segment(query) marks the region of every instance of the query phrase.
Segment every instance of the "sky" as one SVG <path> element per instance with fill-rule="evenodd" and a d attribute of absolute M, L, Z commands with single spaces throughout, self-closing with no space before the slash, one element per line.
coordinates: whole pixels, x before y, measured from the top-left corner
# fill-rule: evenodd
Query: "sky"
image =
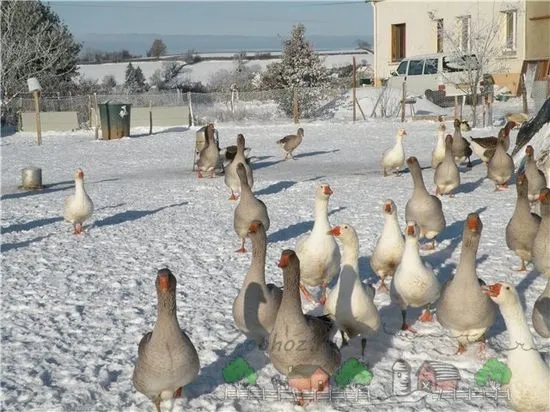
<path fill-rule="evenodd" d="M 94 33 L 108 34 L 139 33 L 201 35 L 206 34 L 227 35 L 263 36 L 287 35 L 294 24 L 300 22 L 305 25 L 307 34 L 340 36 L 349 35 L 361 35 L 370 36 L 372 32 L 372 5 L 360 0 L 304 1 L 299 2 L 287 1 L 266 1 L 262 2 L 242 1 L 129 1 L 89 1 L 71 0 L 49 2 L 52 8 L 61 18 L 75 36 Z"/>

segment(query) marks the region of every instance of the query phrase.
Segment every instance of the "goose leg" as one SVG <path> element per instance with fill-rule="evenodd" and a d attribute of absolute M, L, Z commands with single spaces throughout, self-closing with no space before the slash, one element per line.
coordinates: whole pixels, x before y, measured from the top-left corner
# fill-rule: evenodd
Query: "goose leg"
<path fill-rule="evenodd" d="M 422 312 L 419 318 L 420 321 L 423 322 L 429 322 L 433 321 L 433 316 L 430 311 L 430 309 L 431 305 L 427 305 L 425 309 Z"/>
<path fill-rule="evenodd" d="M 411 327 L 411 325 L 407 324 L 406 321 L 406 315 L 407 313 L 406 308 L 405 310 L 401 310 L 402 316 L 403 321 L 401 326 L 401 330 L 405 331 L 408 330 L 412 332 L 412 333 L 416 333 L 416 330 Z"/>
<path fill-rule="evenodd" d="M 340 330 L 341 335 L 342 339 L 342 343 L 341 345 L 342 347 L 347 346 L 349 342 L 343 330 Z"/>
<path fill-rule="evenodd" d="M 237 251 L 236 249 L 236 253 L 245 253 L 248 251 L 245 248 L 244 243 L 245 245 L 245 238 L 242 238 L 241 241 L 241 246 Z"/>
<path fill-rule="evenodd" d="M 364 352 L 365 354 L 366 345 L 367 341 L 366 338 L 362 338 L 361 341 L 361 360 L 364 360 Z"/>
<path fill-rule="evenodd" d="M 161 403 L 161 399 L 160 394 L 153 400 L 153 402 L 156 408 L 157 412 L 161 412 L 160 403 Z"/>
<path fill-rule="evenodd" d="M 300 284 L 299 288 L 302 293 L 307 300 L 313 303 L 315 303 L 315 299 L 314 298 L 304 285 L 300 282 Z"/>
<path fill-rule="evenodd" d="M 516 270 L 519 272 L 523 272 L 527 271 L 526 265 L 524 260 L 522 258 L 521 260 L 521 267 L 518 269 Z"/>
<path fill-rule="evenodd" d="M 321 285 L 322 290 L 321 291 L 321 295 L 319 299 L 319 303 L 322 305 L 325 305 L 327 296 L 326 287 L 327 289 L 327 283 L 325 282 L 324 281 Z"/>
<path fill-rule="evenodd" d="M 182 393 L 183 387 L 179 387 L 176 391 L 173 396 L 175 398 L 180 398 L 182 397 Z"/>
<path fill-rule="evenodd" d="M 383 173 L 384 177 L 387 177 L 388 175 L 385 167 L 383 170 Z"/>
<path fill-rule="evenodd" d="M 74 228 L 74 234 L 81 234 L 83 232 L 82 223 L 75 223 Z"/>
<path fill-rule="evenodd" d="M 435 248 L 435 239 L 432 239 L 430 243 L 427 243 L 421 246 L 421 249 L 424 250 L 434 250 Z"/>
<path fill-rule="evenodd" d="M 464 353 L 465 351 L 466 353 L 466 346 L 463 344 L 459 342 L 459 344 L 456 352 L 455 355 Z"/>
<path fill-rule="evenodd" d="M 385 276 L 381 276 L 381 279 L 380 284 L 377 289 L 378 292 L 389 293 L 388 287 L 387 286 L 385 282 Z"/>

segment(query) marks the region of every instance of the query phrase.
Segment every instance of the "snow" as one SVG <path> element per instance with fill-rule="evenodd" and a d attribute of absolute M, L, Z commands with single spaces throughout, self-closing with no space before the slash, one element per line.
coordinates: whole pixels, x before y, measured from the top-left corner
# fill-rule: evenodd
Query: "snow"
<path fill-rule="evenodd" d="M 187 78 L 193 82 L 201 82 L 206 85 L 213 74 L 221 70 L 232 70 L 234 66 L 233 60 L 206 60 L 195 64 L 189 65 L 184 69 L 183 78 Z M 110 75 L 114 76 L 118 85 L 124 83 L 125 75 L 125 70 L 129 63 L 124 63 L 87 64 L 78 66 L 79 72 L 82 77 L 97 80 L 101 82 L 105 76 Z M 326 55 L 321 56 L 326 67 L 331 68 L 343 66 L 352 64 L 352 59 L 355 55 L 357 64 L 359 67 L 364 59 L 371 65 L 373 61 L 373 55 L 369 54 L 354 52 L 350 52 L 348 54 Z M 161 69 L 162 65 L 165 61 L 161 60 L 155 61 L 132 62 L 134 67 L 139 66 L 142 70 L 147 81 L 157 69 Z M 252 59 L 247 62 L 247 66 L 251 68 L 256 67 L 262 72 L 268 64 L 281 60 L 275 57 L 274 59 Z M 176 63 L 184 64 L 183 60 Z"/>
<path fill-rule="evenodd" d="M 111 141 L 94 141 L 91 132 L 44 133 L 42 146 L 36 146 L 34 133 L 19 133 L 2 137 L 2 410 L 95 410 L 154 410 L 152 402 L 134 390 L 131 379 L 139 340 L 154 324 L 156 313 L 155 279 L 158 268 L 169 267 L 178 280 L 178 319 L 198 350 L 201 363 L 201 374 L 184 389 L 185 398 L 174 400 L 174 410 L 274 411 L 303 410 L 288 400 L 224 399 L 225 390 L 234 386 L 223 383 L 222 367 L 240 355 L 258 372 L 258 386 L 272 390 L 272 378 L 279 376 L 266 357 L 234 327 L 231 308 L 250 261 L 250 254 L 235 254 L 239 243 L 233 229 L 233 204 L 222 177 L 198 180 L 191 171 L 196 129 L 182 128 L 178 130 L 157 128 L 151 137 L 141 129 L 132 130 L 135 137 Z M 329 204 L 331 224 L 348 223 L 356 228 L 360 241 L 360 268 L 364 282 L 376 282 L 368 261 L 382 227 L 381 207 L 386 197 L 396 201 L 401 226 L 405 226 L 404 207 L 413 187 L 410 175 L 383 178 L 379 166 L 380 154 L 393 143 L 395 132 L 402 124 L 392 120 L 348 121 L 343 107 L 339 121 L 302 122 L 306 138 L 295 154 L 298 160 L 282 162 L 282 153 L 274 141 L 299 127 L 291 123 L 218 123 L 221 147 L 235 143 L 236 133 L 243 133 L 253 156 L 255 192 L 267 205 L 271 220 L 266 271 L 267 281 L 282 284 L 282 274 L 276 265 L 282 249 L 294 247 L 297 238 L 311 229 L 316 185 L 328 181 L 334 192 Z M 406 398 L 392 396 L 392 366 L 400 357 L 412 366 L 412 390 L 418 387 L 414 374 L 424 360 L 438 360 L 455 366 L 460 372 L 459 390 L 475 389 L 474 374 L 485 362 L 477 358 L 477 343 L 464 354 L 455 356 L 457 344 L 438 323 L 428 324 L 415 323 L 417 335 L 399 331 L 400 312 L 387 295 L 377 294 L 375 301 L 385 326 L 367 345 L 366 362 L 375 376 L 368 388 L 371 398 L 356 400 L 353 390 L 347 399 L 321 400 L 304 408 L 310 411 L 363 410 L 441 411 L 446 410 L 507 410 L 502 395 L 497 404 L 492 393 L 467 400 L 416 391 Z M 442 282 L 453 274 L 460 255 L 462 226 L 468 213 L 478 210 L 484 225 L 478 255 L 478 275 L 488 283 L 506 281 L 517 285 L 530 324 L 532 306 L 546 284 L 531 266 L 526 274 L 515 272 L 520 260 L 505 246 L 504 231 L 515 205 L 515 189 L 495 193 L 483 166 L 477 158 L 471 171 L 461 166 L 462 184 L 455 198 L 442 198 L 447 225 L 434 252 L 423 255 Z M 97 208 L 84 236 L 74 236 L 70 225 L 62 220 L 63 201 L 73 190 L 75 168 L 83 167 L 87 190 Z M 422 167 L 428 165 L 436 136 L 436 122 L 406 122 L 408 136 L 404 142 L 407 156 L 416 155 Z M 505 361 L 509 337 L 500 314 L 488 334 L 487 356 Z M 41 166 L 45 190 L 19 191 L 22 167 Z M 343 359 L 359 356 L 359 340 L 342 349 Z M 473 136 L 497 135 L 498 127 L 471 130 Z M 422 171 L 428 189 L 434 190 L 432 168 Z M 534 334 L 535 344 L 548 356 L 548 342 Z M 408 319 L 413 323 L 420 310 L 409 310 Z M 164 401 L 162 410 L 168 410 L 171 401 Z"/>

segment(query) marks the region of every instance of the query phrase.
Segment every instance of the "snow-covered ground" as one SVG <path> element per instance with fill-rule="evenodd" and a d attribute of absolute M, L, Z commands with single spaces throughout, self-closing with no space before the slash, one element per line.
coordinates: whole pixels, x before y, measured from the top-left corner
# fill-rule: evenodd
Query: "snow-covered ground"
<path fill-rule="evenodd" d="M 212 75 L 221 70 L 232 70 L 234 66 L 233 60 L 206 60 L 195 64 L 187 66 L 184 70 L 182 77 L 194 82 L 208 83 Z M 129 63 L 105 63 L 103 64 L 88 64 L 78 66 L 80 75 L 86 78 L 97 80 L 101 82 L 106 75 L 113 75 L 118 84 L 124 83 L 125 75 L 125 70 Z M 372 64 L 374 55 L 356 52 L 350 52 L 349 54 L 329 55 L 320 56 L 326 67 L 331 68 L 344 66 L 352 64 L 352 59 L 355 55 L 357 65 L 361 65 L 363 60 L 366 60 L 368 64 Z M 136 62 L 132 63 L 134 67 L 140 67 L 147 81 L 156 70 L 162 68 L 163 60 L 158 61 L 152 61 Z M 262 72 L 268 64 L 281 60 L 274 57 L 274 59 L 252 59 L 247 62 L 247 66 L 252 67 L 256 67 Z M 184 64 L 183 60 L 177 63 Z"/>
<path fill-rule="evenodd" d="M 231 308 L 250 262 L 250 254 L 234 253 L 239 243 L 232 227 L 235 204 L 226 200 L 229 194 L 222 177 L 198 180 L 191 171 L 196 130 L 162 130 L 149 137 L 141 130 L 133 130 L 134 137 L 111 141 L 94 141 L 90 132 L 44 134 L 42 146 L 36 146 L 34 134 L 22 133 L 2 137 L 2 347 L 1 390 L 2 411 L 71 411 L 154 410 L 153 403 L 133 388 L 131 378 L 140 338 L 152 328 L 156 314 L 155 277 L 158 269 L 168 266 L 177 278 L 178 319 L 198 350 L 201 366 L 199 377 L 185 388 L 185 398 L 175 400 L 173 410 L 275 411 L 302 410 L 290 400 L 252 398 L 235 399 L 222 379 L 223 366 L 240 356 L 258 373 L 257 384 L 269 393 L 278 374 L 267 358 L 234 327 Z M 390 197 L 397 204 L 400 223 L 404 225 L 404 207 L 413 187 L 410 175 L 383 178 L 379 166 L 380 153 L 392 144 L 399 122 L 370 119 L 365 122 L 304 122 L 305 138 L 296 153 L 297 160 L 284 162 L 275 140 L 297 129 L 295 124 L 218 124 L 221 146 L 234 144 L 237 133 L 243 133 L 252 149 L 256 195 L 266 203 L 271 218 L 266 272 L 268 281 L 282 284 L 281 270 L 276 265 L 282 249 L 295 247 L 296 239 L 312 229 L 315 188 L 322 182 L 328 182 L 334 192 L 329 205 L 331 224 L 348 223 L 356 227 L 360 241 L 360 268 L 364 282 L 376 282 L 368 261 L 383 224 L 381 202 Z M 321 400 L 304 408 L 310 411 L 365 410 L 443 411 L 448 410 L 507 410 L 501 394 L 497 403 L 492 392 L 468 399 L 467 389 L 477 390 L 473 376 L 483 365 L 473 344 L 463 355 L 455 355 L 457 344 L 438 323 L 414 325 L 419 333 L 400 332 L 400 310 L 382 293 L 375 300 L 385 326 L 368 342 L 365 360 L 374 377 L 368 388 L 349 389 L 346 399 Z M 515 272 L 520 260 L 506 246 L 503 232 L 515 206 L 515 189 L 496 193 L 478 159 L 471 170 L 462 167 L 462 183 L 455 198 L 442 198 L 447 225 L 434 252 L 423 255 L 443 283 L 454 273 L 460 252 L 462 227 L 468 213 L 478 211 L 484 224 L 478 255 L 478 275 L 487 282 L 506 281 L 516 284 L 530 322 L 533 304 L 544 288 L 545 280 L 530 267 L 527 273 Z M 460 374 L 458 399 L 417 391 L 406 397 L 392 396 L 393 364 L 401 358 L 411 366 L 411 390 L 418 389 L 415 373 L 425 360 L 437 360 L 455 366 Z M 73 175 L 76 167 L 85 169 L 86 187 L 97 208 L 84 236 L 76 236 L 62 217 L 63 200 L 73 192 Z M 405 143 L 406 154 L 418 156 L 421 166 L 429 165 L 437 123 L 424 121 L 405 123 L 408 134 Z M 487 357 L 505 361 L 508 335 L 501 315 L 488 333 Z M 31 192 L 19 191 L 22 167 L 41 166 L 46 189 Z M 344 359 L 359 356 L 359 341 L 342 350 Z M 535 343 L 548 359 L 549 343 L 535 334 Z M 474 130 L 472 136 L 496 135 L 498 127 Z M 434 189 L 432 168 L 422 171 L 428 188 Z M 410 321 L 419 315 L 418 310 L 409 310 Z M 368 389 L 371 398 L 354 396 Z M 162 410 L 168 410 L 171 402 L 165 401 Z"/>

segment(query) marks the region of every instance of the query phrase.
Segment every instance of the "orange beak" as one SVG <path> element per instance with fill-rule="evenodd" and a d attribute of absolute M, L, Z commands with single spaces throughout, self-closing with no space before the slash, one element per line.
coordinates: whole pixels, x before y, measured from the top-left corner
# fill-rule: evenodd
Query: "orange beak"
<path fill-rule="evenodd" d="M 526 150 L 526 154 L 530 156 L 532 156 L 534 154 L 534 150 L 532 146 L 528 145 L 530 146 L 527 146 Z"/>
<path fill-rule="evenodd" d="M 468 228 L 472 231 L 477 231 L 479 227 L 479 220 L 477 216 L 472 216 L 467 219 L 467 224 Z"/>
<path fill-rule="evenodd" d="M 289 263 L 289 259 L 288 255 L 286 255 L 282 254 L 278 264 L 278 267 L 283 268 L 287 267 Z"/>
<path fill-rule="evenodd" d="M 84 178 L 84 173 L 83 171 L 79 171 L 77 174 L 78 178 L 80 178 L 80 179 Z"/>
<path fill-rule="evenodd" d="M 330 187 L 330 185 L 329 187 L 328 185 L 323 188 L 323 193 L 326 195 L 332 195 L 333 193 L 333 192 Z"/>
<path fill-rule="evenodd" d="M 492 285 L 484 286 L 482 288 L 483 293 L 484 293 L 491 297 L 498 297 L 501 289 L 502 285 L 498 283 Z"/>
<path fill-rule="evenodd" d="M 407 235 L 413 236 L 414 234 L 415 236 L 415 226 L 413 225 L 408 225 L 407 228 Z"/>
<path fill-rule="evenodd" d="M 384 206 L 384 210 L 386 213 L 390 213 L 392 209 L 392 207 L 390 203 L 386 203 Z"/>
<path fill-rule="evenodd" d="M 546 200 L 547 196 L 548 196 L 548 192 L 542 192 L 542 190 L 538 196 L 538 199 L 537 200 L 541 202 L 545 200 Z"/>
<path fill-rule="evenodd" d="M 169 289 L 169 279 L 168 274 L 164 273 L 159 276 L 159 287 L 160 289 L 165 291 Z"/>
<path fill-rule="evenodd" d="M 249 227 L 249 228 L 248 232 L 251 233 L 256 233 L 258 229 L 258 225 L 254 223 L 251 223 Z"/>
<path fill-rule="evenodd" d="M 329 234 L 337 237 L 341 235 L 341 230 L 340 226 L 336 226 L 330 230 L 327 234 Z"/>

